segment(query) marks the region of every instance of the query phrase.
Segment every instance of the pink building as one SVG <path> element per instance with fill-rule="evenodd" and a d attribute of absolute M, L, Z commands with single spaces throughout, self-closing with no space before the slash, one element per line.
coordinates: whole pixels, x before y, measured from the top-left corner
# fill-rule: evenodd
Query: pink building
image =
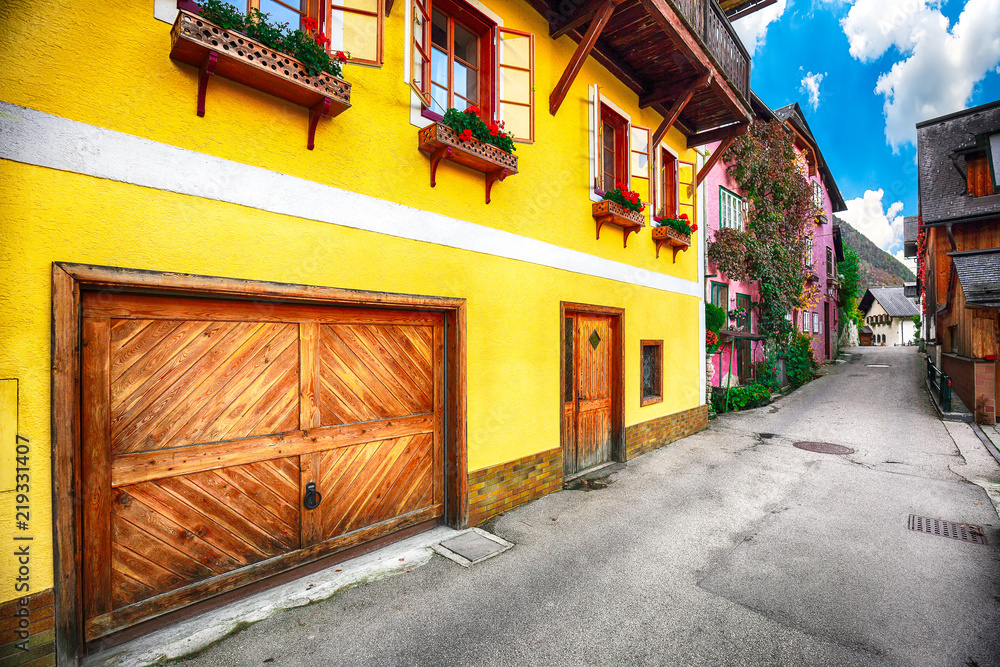
<path fill-rule="evenodd" d="M 815 358 L 821 363 L 837 356 L 836 346 L 839 323 L 837 289 L 839 285 L 836 262 L 844 260 L 839 228 L 834 223 L 832 212 L 846 210 L 846 205 L 797 103 L 773 111 L 752 93 L 752 105 L 759 120 L 781 120 L 794 136 L 796 146 L 808 167 L 808 177 L 813 185 L 817 206 L 824 212 L 813 220 L 814 233 L 811 251 L 805 259 L 807 294 L 813 295 L 809 306 L 789 313 L 797 329 L 811 336 Z M 733 383 L 747 384 L 755 378 L 754 364 L 765 359 L 764 341 L 759 332 L 756 306 L 759 296 L 756 282 L 731 280 L 708 259 L 706 271 L 706 300 L 726 310 L 729 317 L 723 344 L 713 358 L 715 370 L 712 379 L 713 386 L 724 386 L 730 374 Z M 702 197 L 708 238 L 712 239 L 719 229 L 728 227 L 742 229 L 745 223 L 744 193 L 727 175 L 727 165 L 720 160 L 704 179 Z M 709 148 L 713 152 L 721 147 L 716 144 Z"/>

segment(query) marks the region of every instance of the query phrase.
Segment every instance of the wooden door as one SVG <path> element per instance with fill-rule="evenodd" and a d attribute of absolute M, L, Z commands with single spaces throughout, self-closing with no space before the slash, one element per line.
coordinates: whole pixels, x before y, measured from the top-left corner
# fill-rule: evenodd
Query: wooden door
<path fill-rule="evenodd" d="M 824 314 L 823 325 L 824 333 L 824 353 L 827 360 L 832 359 L 831 342 L 830 311 L 830 306 L 829 302 L 824 302 Z"/>
<path fill-rule="evenodd" d="M 135 295 L 84 294 L 82 351 L 83 597 L 87 641 L 315 558 L 443 515 L 442 375 L 443 317 L 437 314 Z M 313 484 L 320 503 L 312 510 L 305 499 Z"/>
<path fill-rule="evenodd" d="M 736 339 L 735 346 L 737 357 L 737 370 L 739 383 L 742 385 L 748 384 L 752 378 L 752 344 L 750 340 L 746 339 Z"/>
<path fill-rule="evenodd" d="M 612 460 L 613 438 L 615 415 L 614 395 L 618 384 L 616 377 L 615 351 L 619 345 L 612 316 L 578 313 L 566 317 L 565 325 L 572 333 L 565 341 L 567 378 L 564 389 L 564 475 L 571 475 Z"/>

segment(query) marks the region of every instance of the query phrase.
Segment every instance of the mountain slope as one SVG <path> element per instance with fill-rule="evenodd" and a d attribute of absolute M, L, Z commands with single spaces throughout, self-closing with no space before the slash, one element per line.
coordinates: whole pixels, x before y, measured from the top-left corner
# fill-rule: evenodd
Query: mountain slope
<path fill-rule="evenodd" d="M 853 248 L 857 251 L 860 258 L 860 289 L 862 295 L 869 287 L 880 286 L 891 286 L 902 285 L 904 281 L 912 281 L 916 279 L 912 271 L 894 257 L 877 246 L 865 236 L 856 230 L 844 221 L 838 218 L 837 223 L 840 227 L 844 244 Z"/>

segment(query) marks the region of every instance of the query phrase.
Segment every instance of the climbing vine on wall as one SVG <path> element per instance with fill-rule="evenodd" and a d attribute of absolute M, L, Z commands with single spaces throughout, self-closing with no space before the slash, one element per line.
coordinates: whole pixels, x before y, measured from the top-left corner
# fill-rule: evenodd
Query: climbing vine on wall
<path fill-rule="evenodd" d="M 840 305 L 840 334 L 848 322 L 853 320 L 857 326 L 861 326 L 863 322 L 863 315 L 856 309 L 861 296 L 860 289 L 860 256 L 854 248 L 845 243 L 844 250 L 845 260 L 837 264 L 837 270 L 841 278 L 841 284 L 839 289 Z"/>
<path fill-rule="evenodd" d="M 759 331 L 773 342 L 783 345 L 790 340 L 794 327 L 787 317 L 801 302 L 805 280 L 804 260 L 812 227 L 812 218 L 819 213 L 814 204 L 811 185 L 804 176 L 791 134 L 777 121 L 754 121 L 746 133 L 735 141 L 724 157 L 729 166 L 727 172 L 745 194 L 747 213 L 743 230 L 722 228 L 708 246 L 708 256 L 717 267 L 732 279 L 757 281 L 759 285 Z"/>

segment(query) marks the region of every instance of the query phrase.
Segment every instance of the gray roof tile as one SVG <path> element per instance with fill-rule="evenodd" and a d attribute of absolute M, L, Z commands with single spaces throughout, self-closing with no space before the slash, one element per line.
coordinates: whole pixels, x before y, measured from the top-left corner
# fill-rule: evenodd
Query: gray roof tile
<path fill-rule="evenodd" d="M 967 304 L 995 308 L 1000 306 L 1000 247 L 984 250 L 949 253 L 954 263 L 966 300 Z"/>
<path fill-rule="evenodd" d="M 977 135 L 987 134 L 1000 131 L 1000 101 L 955 114 L 918 124 L 918 148 L 919 192 L 921 211 L 925 224 L 989 214 L 1000 214 L 1000 194 L 976 198 L 965 194 L 967 183 L 951 158 L 954 151 L 975 146 Z M 963 158 L 957 161 L 961 169 L 965 168 Z"/>
<path fill-rule="evenodd" d="M 859 309 L 867 313 L 870 308 L 873 300 L 877 300 L 890 317 L 910 317 L 920 315 L 920 311 L 912 299 L 904 296 L 904 287 L 898 286 L 896 287 L 870 287 L 859 304 Z"/>

